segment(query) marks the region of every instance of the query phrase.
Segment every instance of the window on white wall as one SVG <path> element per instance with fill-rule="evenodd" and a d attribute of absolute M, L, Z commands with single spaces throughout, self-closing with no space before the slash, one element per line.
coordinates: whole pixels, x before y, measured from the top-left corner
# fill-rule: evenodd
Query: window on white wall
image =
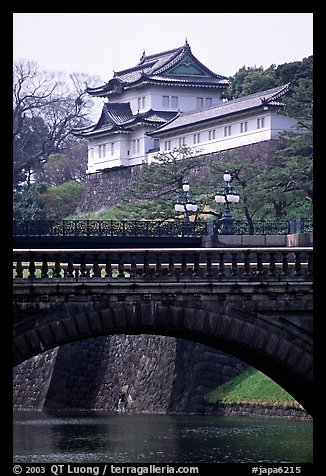
<path fill-rule="evenodd" d="M 231 126 L 228 126 L 224 127 L 224 136 L 226 137 L 231 135 L 232 131 L 232 127 Z"/>
<path fill-rule="evenodd" d="M 264 124 L 265 119 L 264 117 L 262 118 L 257 118 L 257 129 L 263 128 L 265 127 Z"/>
<path fill-rule="evenodd" d="M 105 147 L 105 143 L 104 145 L 102 144 L 100 145 L 99 146 L 99 158 L 105 157 L 106 150 Z"/>
<path fill-rule="evenodd" d="M 184 136 L 182 137 L 180 137 L 179 140 L 179 147 L 185 146 L 186 144 L 186 137 Z"/>
<path fill-rule="evenodd" d="M 171 107 L 174 108 L 178 108 L 178 97 L 176 96 L 171 96 Z"/>
<path fill-rule="evenodd" d="M 202 97 L 197 97 L 196 102 L 197 107 L 198 109 L 203 108 L 204 104 L 204 98 Z"/>
<path fill-rule="evenodd" d="M 247 132 L 248 128 L 248 122 L 246 121 L 241 123 L 240 124 L 240 131 L 241 133 L 246 132 Z"/>
<path fill-rule="evenodd" d="M 193 135 L 193 143 L 195 144 L 200 142 L 200 133 L 197 133 Z"/>
<path fill-rule="evenodd" d="M 94 155 L 94 149 L 92 148 L 90 148 L 88 152 L 89 158 L 92 159 L 93 159 Z"/>
<path fill-rule="evenodd" d="M 169 96 L 163 96 L 163 107 L 168 108 L 169 106 Z"/>
<path fill-rule="evenodd" d="M 165 141 L 164 144 L 164 150 L 166 151 L 171 149 L 171 141 Z"/>
<path fill-rule="evenodd" d="M 209 140 L 211 140 L 215 139 L 216 131 L 215 129 L 211 130 L 209 132 Z"/>
<path fill-rule="evenodd" d="M 111 142 L 111 155 L 114 155 L 114 142 Z"/>
<path fill-rule="evenodd" d="M 137 139 L 132 141 L 133 147 L 133 153 L 138 153 L 140 149 L 140 139 Z"/>
<path fill-rule="evenodd" d="M 138 97 L 137 99 L 138 111 L 145 108 L 145 99 L 147 98 L 143 97 Z"/>

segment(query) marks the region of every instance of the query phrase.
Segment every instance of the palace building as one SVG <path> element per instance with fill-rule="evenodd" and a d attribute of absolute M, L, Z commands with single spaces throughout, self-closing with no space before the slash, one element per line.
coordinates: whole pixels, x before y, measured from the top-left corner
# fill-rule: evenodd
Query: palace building
<path fill-rule="evenodd" d="M 72 130 L 73 135 L 88 139 L 88 173 L 94 173 L 114 168 L 150 163 L 158 152 L 166 152 L 182 146 L 194 147 L 203 154 L 221 151 L 276 138 L 280 132 L 295 127 L 297 121 L 282 114 L 283 103 L 279 100 L 290 90 L 288 84 L 233 100 L 227 101 L 222 99 L 223 92 L 228 88 L 229 82 L 227 77 L 212 72 L 193 55 L 187 40 L 182 47 L 151 55 L 143 54 L 137 65 L 119 72 L 114 72 L 113 78 L 107 83 L 95 88 L 87 88 L 87 93 L 92 96 L 104 98 L 105 102 L 98 122 L 88 127 Z"/>

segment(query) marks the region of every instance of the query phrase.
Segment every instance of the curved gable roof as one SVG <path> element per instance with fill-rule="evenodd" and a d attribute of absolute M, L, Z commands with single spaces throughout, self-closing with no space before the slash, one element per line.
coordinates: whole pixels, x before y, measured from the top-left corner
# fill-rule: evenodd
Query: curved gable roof
<path fill-rule="evenodd" d="M 228 86 L 229 82 L 227 77 L 216 74 L 210 70 L 193 55 L 187 41 L 182 47 L 147 56 L 145 53 L 137 64 L 133 67 L 118 72 L 114 72 L 114 77 L 107 83 L 99 87 L 93 88 L 87 88 L 87 92 L 91 95 L 96 96 L 104 96 L 117 91 L 147 83 L 171 84 L 192 86 L 193 85 L 203 85 L 213 87 L 224 88 Z"/>
<path fill-rule="evenodd" d="M 178 113 L 171 111 L 155 111 L 151 109 L 143 113 L 133 114 L 130 107 L 130 103 L 104 103 L 101 114 L 98 122 L 90 126 L 78 129 L 72 129 L 72 134 L 76 136 L 81 136 L 83 137 L 116 132 L 130 132 L 132 127 L 142 124 L 144 124 L 156 127 L 166 123 Z"/>

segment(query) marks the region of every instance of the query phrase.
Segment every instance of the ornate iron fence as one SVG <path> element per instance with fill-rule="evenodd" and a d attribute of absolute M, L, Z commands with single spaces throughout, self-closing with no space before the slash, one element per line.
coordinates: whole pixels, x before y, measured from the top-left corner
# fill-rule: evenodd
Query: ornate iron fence
<path fill-rule="evenodd" d="M 159 237 L 168 237 L 189 236 L 198 237 L 206 235 L 212 232 L 218 233 L 218 222 L 203 222 L 199 221 L 186 223 L 182 221 L 130 220 L 67 220 L 57 221 L 53 220 L 43 221 L 14 220 L 13 225 L 13 237 L 20 237 L 24 236 L 35 237 L 44 237 L 48 236 L 59 237 Z M 262 220 L 254 221 L 251 229 L 247 221 L 239 220 L 235 220 L 234 223 L 237 235 L 284 235 L 289 233 L 308 232 L 313 231 L 313 223 L 312 219 L 298 219 L 300 218 L 289 221 L 285 220 L 274 221 L 270 220 Z"/>
<path fill-rule="evenodd" d="M 64 220 L 60 221 L 13 221 L 13 237 L 23 236 L 46 237 L 50 236 L 63 237 L 166 237 L 189 236 L 204 236 L 207 232 L 206 222 L 194 222 L 186 223 L 179 221 L 160 221 L 150 220 L 138 221 L 124 220 L 120 221 L 114 220 Z"/>
<path fill-rule="evenodd" d="M 236 228 L 236 234 L 240 234 L 247 235 L 251 234 L 260 235 L 283 235 L 293 233 L 308 232 L 313 231 L 313 223 L 312 219 L 300 219 L 288 220 L 258 220 L 253 222 L 253 230 L 251 230 L 248 222 L 237 220 L 233 221 Z"/>

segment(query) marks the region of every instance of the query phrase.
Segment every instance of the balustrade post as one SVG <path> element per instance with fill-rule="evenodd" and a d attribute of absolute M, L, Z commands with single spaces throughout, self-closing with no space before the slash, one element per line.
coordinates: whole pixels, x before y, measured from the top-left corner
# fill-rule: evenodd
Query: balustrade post
<path fill-rule="evenodd" d="M 161 277 L 162 275 L 162 270 L 161 257 L 161 253 L 159 252 L 157 253 L 156 254 L 156 263 L 155 276 L 157 277 Z"/>
<path fill-rule="evenodd" d="M 105 277 L 107 278 L 111 278 L 112 276 L 112 268 L 111 255 L 110 253 L 106 253 L 105 266 Z"/>
<path fill-rule="evenodd" d="M 225 265 L 224 261 L 225 257 L 224 251 L 220 251 L 219 254 L 219 265 L 218 276 L 220 277 L 224 277 L 225 275 Z"/>
<path fill-rule="evenodd" d="M 306 275 L 308 276 L 312 276 L 313 272 L 313 254 L 312 252 L 308 252 L 308 260 L 307 271 Z"/>
<path fill-rule="evenodd" d="M 206 277 L 211 278 L 213 274 L 212 271 L 212 254 L 211 252 L 207 252 L 206 255 Z"/>
<path fill-rule="evenodd" d="M 146 250 L 144 253 L 143 258 L 144 262 L 143 263 L 143 277 L 148 278 L 149 278 L 150 274 L 149 261 L 149 251 Z"/>
<path fill-rule="evenodd" d="M 53 272 L 53 277 L 56 278 L 61 278 L 61 267 L 60 256 L 59 254 L 55 254 L 55 262 Z"/>
<path fill-rule="evenodd" d="M 48 261 L 46 253 L 43 253 L 42 256 L 41 277 L 42 278 L 48 278 L 48 272 L 49 268 L 48 265 Z"/>
<path fill-rule="evenodd" d="M 183 277 L 187 276 L 188 269 L 187 268 L 187 257 L 186 253 L 181 253 L 181 271 L 180 276 Z"/>
<path fill-rule="evenodd" d="M 296 251 L 295 252 L 295 276 L 301 276 L 302 274 L 301 257 L 301 253 Z"/>
<path fill-rule="evenodd" d="M 199 254 L 196 252 L 194 252 L 193 255 L 193 263 L 194 261 L 193 270 L 193 276 L 198 278 L 200 269 L 199 258 Z"/>
<path fill-rule="evenodd" d="M 88 277 L 89 272 L 88 272 L 86 264 L 86 255 L 87 254 L 83 253 L 81 255 L 80 273 L 80 277 L 84 278 Z"/>
<path fill-rule="evenodd" d="M 288 252 L 286 251 L 284 252 L 282 252 L 282 276 L 288 276 L 289 274 L 288 256 Z"/>
<path fill-rule="evenodd" d="M 29 268 L 28 266 L 29 273 L 28 278 L 32 278 L 31 279 L 35 278 L 35 269 L 36 271 L 34 255 L 31 251 L 29 254 Z"/>
<path fill-rule="evenodd" d="M 118 258 L 118 278 L 123 278 L 125 277 L 124 273 L 125 269 L 123 255 L 123 253 L 119 253 Z"/>
<path fill-rule="evenodd" d="M 93 277 L 97 278 L 101 277 L 101 271 L 99 266 L 98 257 L 99 256 L 98 253 L 94 253 L 93 256 L 93 264 L 92 269 L 93 273 Z"/>
<path fill-rule="evenodd" d="M 276 267 L 275 262 L 275 252 L 270 252 L 269 272 L 269 276 L 275 276 Z"/>
<path fill-rule="evenodd" d="M 236 252 L 231 252 L 231 276 L 235 277 L 236 276 L 238 275 L 238 263 L 237 259 L 238 253 Z"/>
<path fill-rule="evenodd" d="M 263 275 L 263 255 L 262 253 L 258 251 L 256 254 L 257 270 L 256 275 L 260 277 L 261 276 Z"/>
<path fill-rule="evenodd" d="M 243 276 L 249 276 L 250 274 L 250 251 L 248 250 L 247 249 L 244 253 L 244 267 Z"/>
<path fill-rule="evenodd" d="M 66 275 L 68 278 L 72 278 L 74 277 L 73 272 L 74 272 L 73 259 L 72 253 L 68 253 L 67 258 L 67 271 Z"/>
<path fill-rule="evenodd" d="M 22 260 L 22 256 L 19 254 L 17 254 L 16 257 L 16 274 L 15 278 L 23 278 L 23 271 Z"/>
<path fill-rule="evenodd" d="M 132 278 L 136 278 L 137 276 L 137 272 L 136 257 L 135 253 L 132 253 L 131 256 L 130 260 L 131 260 L 130 277 Z"/>
<path fill-rule="evenodd" d="M 174 257 L 173 253 L 169 253 L 169 267 L 168 276 L 170 277 L 174 277 L 175 275 L 175 268 Z"/>

